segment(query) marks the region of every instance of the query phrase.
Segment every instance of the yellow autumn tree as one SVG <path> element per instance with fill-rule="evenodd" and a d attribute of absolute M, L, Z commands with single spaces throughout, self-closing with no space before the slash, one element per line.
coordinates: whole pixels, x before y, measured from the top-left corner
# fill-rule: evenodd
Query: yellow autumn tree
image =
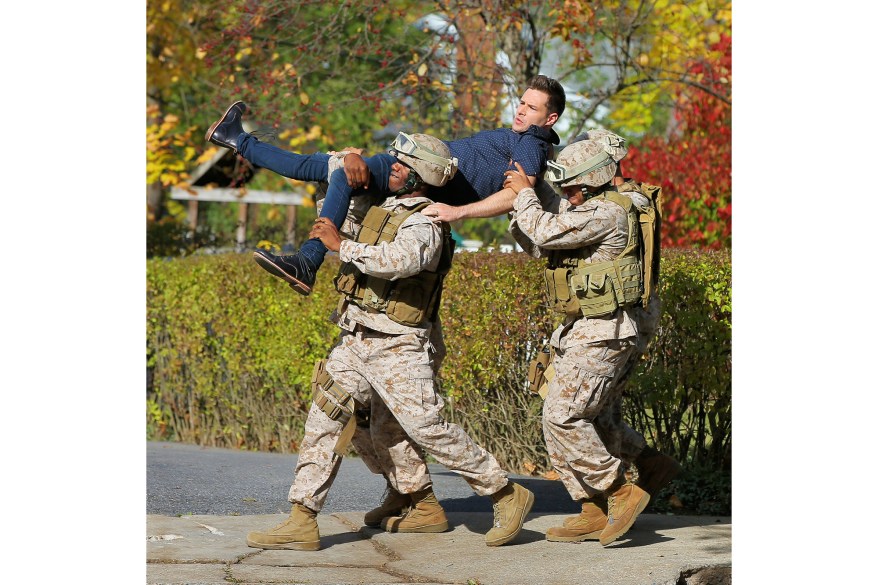
<path fill-rule="evenodd" d="M 561 60 L 559 77 L 570 85 L 583 88 L 572 122 L 573 135 L 585 128 L 587 121 L 599 116 L 603 123 L 629 135 L 641 135 L 651 130 L 661 132 L 667 130 L 677 88 L 687 86 L 709 94 L 726 103 L 731 104 L 731 85 L 729 80 L 717 90 L 717 84 L 705 82 L 704 69 L 697 64 L 720 60 L 715 48 L 722 35 L 731 35 L 731 0 L 613 0 L 597 3 L 580 0 L 566 0 L 552 11 L 552 31 L 563 43 L 558 52 Z"/>

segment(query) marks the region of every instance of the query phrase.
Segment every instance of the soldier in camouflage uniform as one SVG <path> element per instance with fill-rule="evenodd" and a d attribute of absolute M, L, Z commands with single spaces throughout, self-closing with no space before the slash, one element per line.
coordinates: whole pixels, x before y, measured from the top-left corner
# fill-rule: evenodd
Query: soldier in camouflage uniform
<path fill-rule="evenodd" d="M 414 452 L 416 446 L 386 432 L 378 439 L 387 438 L 376 447 L 366 425 L 365 430 L 358 428 L 350 442 L 369 470 L 384 477 L 386 484 L 385 492 L 380 505 L 365 513 L 364 524 L 371 527 L 379 527 L 385 518 L 398 516 L 411 507 L 411 500 L 408 493 L 425 489 L 433 484 L 422 454 Z M 300 155 L 304 159 L 314 159 L 306 164 L 326 164 L 326 181 L 317 181 L 317 211 L 319 216 L 323 204 L 329 181 L 335 172 L 346 174 L 353 171 L 345 164 L 346 154 L 361 154 L 361 149 L 347 148 L 342 151 L 316 155 Z M 352 198 L 340 232 L 355 238 L 369 209 L 374 205 L 380 204 L 389 193 L 384 191 L 371 191 Z M 433 355 L 434 371 L 438 372 L 446 352 L 438 318 L 431 329 L 430 344 Z M 375 427 L 382 427 L 387 415 L 386 408 L 380 398 L 372 402 L 369 419 Z M 389 476 L 396 473 L 393 464 L 394 459 L 399 467 L 404 470 L 407 491 L 403 493 L 396 491 Z M 401 527 L 403 531 L 412 532 L 429 531 L 431 526 L 410 523 Z M 395 456 L 392 460 L 386 456 L 389 449 L 395 449 Z M 437 509 L 441 510 L 437 502 Z"/>
<path fill-rule="evenodd" d="M 435 182 L 428 166 L 413 157 L 395 163 L 390 183 L 404 185 L 413 171 L 422 177 L 421 187 L 405 196 L 391 197 L 368 213 L 383 219 L 377 224 L 367 215 L 356 241 L 342 240 L 333 222 L 319 217 L 309 236 L 319 238 L 329 249 L 338 252 L 343 265 L 335 284 L 344 296 L 333 318 L 341 330 L 339 339 L 316 378 L 318 389 L 307 419 L 294 482 L 288 495 L 293 507 L 288 520 L 268 531 L 247 534 L 248 545 L 256 548 L 317 550 L 320 546 L 316 519 L 341 462 L 338 446 L 348 428 L 357 428 L 353 440 L 356 448 L 381 469 L 392 470 L 386 477 L 396 492 L 409 495 L 411 509 L 403 516 L 385 518 L 381 525 L 392 531 L 405 531 L 412 525 L 420 531 L 446 531 L 447 521 L 433 494 L 422 453 L 431 454 L 438 462 L 463 476 L 476 493 L 492 497 L 496 522 L 485 538 L 489 547 L 502 545 L 516 537 L 533 503 L 533 493 L 510 481 L 493 456 L 472 440 L 459 426 L 445 422 L 440 413 L 444 403 L 436 390 L 430 336 L 435 320 L 443 265 L 450 266 L 447 225 L 437 224 L 416 211 L 431 200 L 421 197 L 423 185 Z M 353 411 L 371 406 L 370 443 L 363 429 L 351 425 Z M 435 156 L 450 157 L 446 146 L 426 135 L 413 135 L 422 149 L 430 149 Z M 414 285 L 414 294 L 406 293 Z"/>
<path fill-rule="evenodd" d="M 618 153 L 608 141 L 586 140 L 568 145 L 550 165 L 546 177 L 560 186 L 565 197 L 547 203 L 545 210 L 520 171 L 509 171 L 507 185 L 518 193 L 510 230 L 532 255 L 549 257 L 546 280 L 551 305 L 567 316 L 551 336 L 554 376 L 549 382 L 543 410 L 543 430 L 550 458 L 572 498 L 582 503 L 582 513 L 547 531 L 547 540 L 567 542 L 597 539 L 606 546 L 627 532 L 651 496 L 633 482 L 627 465 L 620 456 L 626 428 L 616 407 L 622 388 L 619 379 L 629 368 L 638 340 L 638 325 L 633 305 L 640 301 L 643 267 L 637 262 L 638 209 L 647 209 L 652 203 L 634 184 L 615 188 L 612 181 L 618 166 L 613 155 Z"/>
<path fill-rule="evenodd" d="M 633 462 L 637 471 L 637 485 L 646 491 L 653 498 L 679 474 L 682 468 L 677 461 L 648 445 L 643 435 L 629 426 L 622 418 L 622 396 L 635 367 L 655 334 L 659 321 L 661 304 L 657 291 L 653 290 L 646 306 L 638 304 L 633 307 L 634 318 L 638 325 L 638 337 L 634 355 L 617 381 L 620 387 L 617 398 L 611 408 L 611 414 L 621 432 L 621 451 L 617 455 L 627 462 Z M 642 189 L 642 185 L 631 178 L 623 177 L 622 160 L 627 156 L 628 150 L 625 139 L 605 129 L 595 129 L 582 134 L 572 140 L 570 144 L 583 140 L 591 140 L 603 143 L 609 149 L 617 168 L 611 184 L 620 191 L 634 197 Z"/>

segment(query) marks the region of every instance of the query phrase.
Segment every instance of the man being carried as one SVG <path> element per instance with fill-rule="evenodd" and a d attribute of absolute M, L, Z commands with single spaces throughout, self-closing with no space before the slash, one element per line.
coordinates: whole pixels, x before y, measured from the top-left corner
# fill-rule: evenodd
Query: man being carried
<path fill-rule="evenodd" d="M 552 144 L 558 144 L 559 140 L 552 127 L 563 112 L 566 100 L 563 87 L 555 80 L 539 74 L 531 80 L 520 101 L 512 127 L 480 132 L 470 137 L 446 143 L 460 172 L 455 174 L 447 168 L 448 179 L 430 194 L 435 203 L 424 210 L 424 214 L 445 222 L 470 217 L 491 217 L 511 211 L 515 193 L 503 187 L 504 173 L 515 162 L 521 164 L 532 186 L 545 169 Z M 344 155 L 345 177 L 339 173 L 329 176 L 325 167 L 330 154 L 299 155 L 261 142 L 243 130 L 241 119 L 246 110 L 244 102 L 235 102 L 206 133 L 206 139 L 215 144 L 235 151 L 251 163 L 290 178 L 308 181 L 329 181 L 327 193 L 320 215 L 340 227 L 350 204 L 352 192 L 371 188 L 386 193 L 391 166 L 416 152 L 419 146 L 405 134 L 398 135 L 389 154 L 376 155 L 365 159 L 354 153 Z M 258 250 L 253 257 L 263 268 L 285 280 L 300 294 L 309 294 L 327 250 L 319 239 L 313 238 L 303 244 L 297 254 L 281 256 Z"/>

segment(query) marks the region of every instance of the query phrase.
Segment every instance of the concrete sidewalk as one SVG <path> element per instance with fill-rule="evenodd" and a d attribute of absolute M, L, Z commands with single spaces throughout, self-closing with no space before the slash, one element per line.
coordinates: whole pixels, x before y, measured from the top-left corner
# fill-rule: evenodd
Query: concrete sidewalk
<path fill-rule="evenodd" d="M 531 513 L 517 539 L 497 549 L 485 546 L 483 534 L 490 528 L 493 517 L 490 513 L 447 513 L 452 529 L 441 534 L 392 534 L 362 526 L 363 511 L 318 514 L 322 549 L 315 552 L 250 549 L 245 543 L 246 532 L 270 528 L 283 520 L 287 515 L 207 516 L 147 516 L 147 584 L 193 584 L 208 585 L 284 583 L 334 584 L 345 583 L 375 584 L 404 583 L 495 585 L 569 584 L 632 585 L 654 584 L 723 585 L 731 583 L 731 521 L 728 517 L 642 514 L 632 529 L 620 540 L 605 548 L 595 541 L 571 544 L 546 542 L 544 533 L 550 526 L 560 525 L 565 515 Z"/>

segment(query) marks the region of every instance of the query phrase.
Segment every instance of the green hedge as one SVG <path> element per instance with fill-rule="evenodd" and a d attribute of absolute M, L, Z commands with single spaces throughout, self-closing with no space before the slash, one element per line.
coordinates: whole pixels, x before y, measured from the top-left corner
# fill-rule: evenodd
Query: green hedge
<path fill-rule="evenodd" d="M 640 367 L 633 374 L 626 407 L 635 428 L 644 433 L 659 449 L 695 466 L 731 470 L 731 266 L 729 252 L 675 251 L 663 258 L 661 295 L 663 311 L 659 328 Z"/>
<path fill-rule="evenodd" d="M 285 452 L 296 451 L 310 400 L 308 384 L 313 363 L 326 354 L 337 329 L 326 318 L 339 297 L 329 286 L 328 269 L 311 296 L 306 299 L 260 269 L 247 254 L 148 260 L 147 274 L 148 437 L 200 444 Z"/>
<path fill-rule="evenodd" d="M 338 331 L 327 319 L 338 298 L 331 283 L 338 261 L 331 257 L 321 271 L 312 296 L 302 297 L 258 267 L 248 254 L 150 260 L 147 265 L 148 373 L 147 438 L 245 449 L 296 452 L 310 400 L 309 381 L 313 362 L 329 353 Z M 525 381 L 528 362 L 545 343 L 558 319 L 543 302 L 542 263 L 523 254 L 458 253 L 445 289 L 441 314 L 448 354 L 439 374 L 448 419 L 462 425 L 510 470 L 538 473 L 550 469 L 541 433 L 540 400 L 527 393 Z M 633 376 L 627 394 L 626 417 L 653 445 L 695 468 L 729 472 L 731 464 L 731 270 L 729 253 L 670 250 L 663 253 L 661 290 L 664 310 L 655 340 Z"/>

